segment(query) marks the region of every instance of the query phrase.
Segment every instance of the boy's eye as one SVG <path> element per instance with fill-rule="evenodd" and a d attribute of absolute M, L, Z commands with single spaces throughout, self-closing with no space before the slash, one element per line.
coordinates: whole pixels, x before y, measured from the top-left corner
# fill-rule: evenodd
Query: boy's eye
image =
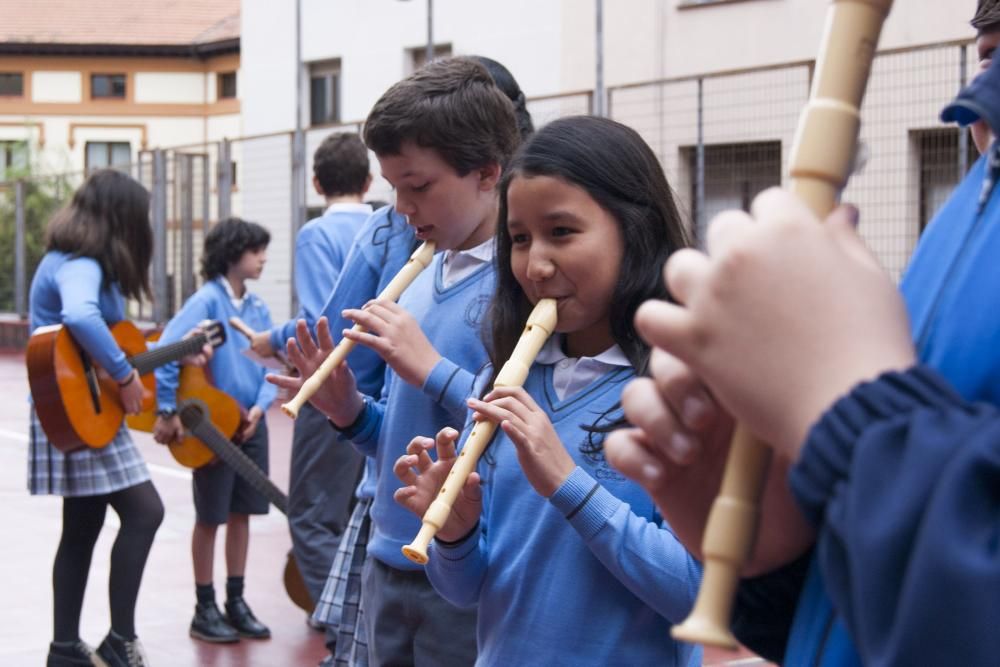
<path fill-rule="evenodd" d="M 512 243 L 516 245 L 525 243 L 529 240 L 527 234 L 520 233 L 511 235 Z"/>
<path fill-rule="evenodd" d="M 412 191 L 419 193 L 426 192 L 429 188 L 431 184 L 428 182 L 420 186 L 413 186 Z"/>
<path fill-rule="evenodd" d="M 573 230 L 567 227 L 556 227 L 552 229 L 552 235 L 557 237 L 562 236 L 566 236 L 572 234 Z"/>

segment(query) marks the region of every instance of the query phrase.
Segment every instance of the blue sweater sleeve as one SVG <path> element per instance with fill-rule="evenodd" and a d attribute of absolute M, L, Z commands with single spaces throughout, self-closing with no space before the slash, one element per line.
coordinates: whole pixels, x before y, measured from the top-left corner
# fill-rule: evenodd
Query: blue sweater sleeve
<path fill-rule="evenodd" d="M 336 429 L 340 432 L 342 440 L 347 440 L 353 443 L 356 449 L 363 455 L 374 458 L 377 453 L 382 424 L 387 402 L 387 387 L 383 387 L 382 395 L 377 401 L 368 396 L 364 396 L 364 405 L 361 412 L 354 422 L 344 429 Z"/>
<path fill-rule="evenodd" d="M 167 324 L 162 333 L 158 345 L 168 344 L 181 340 L 185 334 L 203 320 L 212 319 L 212 315 L 209 302 L 203 299 L 196 292 L 183 306 Z M 176 396 L 179 380 L 179 365 L 176 361 L 163 365 L 155 370 L 157 399 L 158 409 L 176 409 Z"/>
<path fill-rule="evenodd" d="M 266 413 L 268 409 L 274 401 L 277 395 L 277 387 L 266 380 L 266 373 L 262 373 L 259 387 L 254 404 Z M 261 316 L 269 325 L 271 322 L 270 313 L 261 300 Z"/>
<path fill-rule="evenodd" d="M 629 505 L 613 495 L 583 469 L 577 467 L 549 500 L 563 514 L 591 551 L 615 577 L 642 601 L 672 623 L 680 623 L 692 608 L 701 577 L 701 567 L 683 547 L 668 527 L 659 525 L 633 513 Z"/>
<path fill-rule="evenodd" d="M 937 373 L 920 366 L 903 373 L 891 373 L 859 386 L 828 410 L 811 432 L 790 478 L 794 493 L 811 520 L 819 526 L 818 556 L 827 591 L 850 631 L 865 665 L 939 664 L 994 665 L 1000 653 L 1000 512 L 1000 414 L 995 406 L 966 403 Z"/>
<path fill-rule="evenodd" d="M 466 401 L 472 393 L 477 375 L 462 368 L 447 358 L 442 358 L 435 366 L 427 378 L 422 389 L 424 393 L 451 413 L 459 420 L 465 420 L 468 413 L 468 407 Z"/>
<path fill-rule="evenodd" d="M 61 317 L 63 323 L 88 354 L 117 381 L 123 381 L 133 370 L 125 354 L 117 344 L 102 316 L 99 302 L 103 275 L 99 263 L 91 258 L 81 257 L 66 262 L 55 274 L 55 280 L 59 293 L 62 306 Z"/>
<path fill-rule="evenodd" d="M 445 544 L 433 539 L 428 552 L 429 560 L 424 569 L 433 587 L 444 599 L 461 608 L 471 608 L 478 604 L 482 586 L 487 570 L 487 552 L 486 535 L 482 530 L 483 520 L 479 521 L 473 532 L 457 543 Z"/>
<path fill-rule="evenodd" d="M 297 239 L 295 253 L 294 284 L 299 305 L 299 309 L 293 318 L 276 326 L 271 329 L 270 340 L 273 350 L 283 350 L 285 342 L 289 338 L 295 337 L 295 327 L 298 319 L 305 319 L 310 331 L 314 331 L 315 325 L 331 292 L 331 287 L 336 284 L 340 268 L 332 264 L 325 242 L 313 228 L 302 229 Z"/>

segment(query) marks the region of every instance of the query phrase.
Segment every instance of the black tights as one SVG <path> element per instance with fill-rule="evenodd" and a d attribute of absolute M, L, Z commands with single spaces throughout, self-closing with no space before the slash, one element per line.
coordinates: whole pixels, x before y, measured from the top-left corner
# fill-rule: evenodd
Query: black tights
<path fill-rule="evenodd" d="M 121 526 L 111 552 L 109 587 L 111 627 L 117 634 L 127 638 L 135 637 L 134 611 L 143 571 L 155 534 L 163 518 L 164 507 L 151 480 L 107 495 L 64 498 L 62 533 L 53 568 L 54 616 L 54 641 L 70 642 L 78 639 L 81 610 L 94 547 L 104 523 L 107 506 L 111 505 L 119 516 Z"/>

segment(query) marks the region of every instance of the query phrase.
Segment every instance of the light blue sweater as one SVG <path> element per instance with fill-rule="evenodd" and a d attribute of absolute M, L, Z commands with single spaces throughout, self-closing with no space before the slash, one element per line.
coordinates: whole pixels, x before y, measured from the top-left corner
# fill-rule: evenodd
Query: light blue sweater
<path fill-rule="evenodd" d="M 623 477 L 598 456 L 585 456 L 580 450 L 589 435 L 581 426 L 588 426 L 617 403 L 625 383 L 634 376 L 630 368 L 610 371 L 579 392 L 559 401 L 552 385 L 552 365 L 534 364 L 524 387 L 547 415 L 578 467 L 549 500 L 532 489 L 521 468 L 514 445 L 501 431 L 478 466 L 483 479 L 483 513 L 478 527 L 466 540 L 448 547 L 434 541 L 426 571 L 435 589 L 451 603 L 464 607 L 478 605 L 478 665 L 675 666 L 700 664 L 701 649 L 671 640 L 670 625 L 682 621 L 693 605 L 701 575 L 699 564 L 684 550 L 641 487 Z"/>
<path fill-rule="evenodd" d="M 344 309 L 359 308 L 377 296 L 406 263 L 417 244 L 413 230 L 390 205 L 378 210 L 365 221 L 356 236 L 336 284 L 316 317 L 326 316 L 330 323 L 330 330 L 335 341 L 340 339 L 342 330 L 353 327 L 354 323 L 340 315 Z M 356 345 L 345 361 L 355 375 L 359 391 L 370 396 L 380 396 L 385 378 L 385 363 L 379 355 L 363 345 Z M 356 491 L 356 498 L 374 498 L 377 474 L 373 457 L 365 457 L 365 469 Z"/>
<path fill-rule="evenodd" d="M 51 251 L 44 255 L 32 279 L 29 301 L 29 325 L 32 333 L 37 327 L 63 323 L 76 340 L 102 368 L 118 381 L 124 380 L 132 371 L 132 367 L 110 333 L 108 323 L 115 323 L 124 319 L 124 300 L 117 285 L 102 285 L 103 273 L 99 263 L 90 257 L 74 258 L 66 253 Z"/>
<path fill-rule="evenodd" d="M 288 339 L 294 337 L 297 319 L 304 319 L 312 330 L 338 278 L 352 244 L 362 225 L 370 215 L 369 211 L 329 211 L 305 224 L 296 236 L 294 271 L 294 284 L 300 308 L 295 317 L 271 329 L 271 347 L 276 350 L 283 350 Z"/>
<path fill-rule="evenodd" d="M 495 275 L 492 264 L 485 265 L 446 289 L 442 285 L 443 253 L 439 253 L 404 293 L 399 302 L 417 321 L 442 358 L 431 372 L 422 388 L 410 386 L 388 368 L 380 400 L 366 399 L 364 411 L 344 436 L 354 442 L 359 451 L 375 459 L 378 476 L 372 510 L 373 535 L 368 544 L 368 552 L 384 563 L 401 570 L 416 570 L 421 568 L 402 556 L 401 547 L 411 541 L 420 527 L 420 520 L 394 502 L 393 494 L 401 485 L 391 468 L 414 436 L 432 434 L 447 426 L 461 429 L 467 412 L 465 401 L 472 391 L 475 375 L 488 361 L 481 337 L 482 321 L 494 289 Z"/>
<path fill-rule="evenodd" d="M 177 341 L 204 319 L 219 320 L 225 328 L 226 342 L 214 351 L 209 367 L 215 386 L 237 400 L 245 410 L 257 405 L 266 412 L 276 395 L 277 387 L 265 381 L 266 369 L 243 355 L 241 351 L 249 348 L 249 341 L 243 334 L 233 329 L 229 323 L 230 316 L 238 316 L 253 329 L 259 331 L 269 329 L 272 323 L 267 307 L 259 297 L 247 291 L 240 310 L 233 305 L 225 288 L 219 281 L 225 278 L 217 278 L 206 283 L 190 298 L 166 326 L 160 339 L 160 345 Z M 178 363 L 169 363 L 156 370 L 158 409 L 175 409 L 179 370 Z"/>

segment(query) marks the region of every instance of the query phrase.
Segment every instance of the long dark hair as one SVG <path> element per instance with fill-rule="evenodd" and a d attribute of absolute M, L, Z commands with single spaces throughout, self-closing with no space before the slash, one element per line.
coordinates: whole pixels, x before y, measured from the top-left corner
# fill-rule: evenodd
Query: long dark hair
<path fill-rule="evenodd" d="M 123 173 L 109 169 L 101 169 L 92 173 L 74 194 L 69 205 L 55 214 L 47 228 L 46 250 L 93 258 L 101 265 L 105 286 L 116 282 L 124 296 L 140 300 L 151 295 L 148 274 L 152 256 L 153 240 L 149 217 L 149 194 L 141 184 Z"/>
<path fill-rule="evenodd" d="M 619 227 L 624 249 L 618 281 L 611 302 L 609 316 L 612 336 L 638 374 L 648 374 L 650 348 L 639 336 L 634 325 L 634 314 L 641 303 L 652 298 L 663 299 L 668 297 L 661 272 L 667 257 L 676 250 L 690 245 L 689 235 L 675 204 L 673 194 L 657 157 L 637 132 L 626 126 L 605 118 L 578 116 L 553 121 L 534 134 L 515 155 L 499 186 L 499 221 L 496 232 L 496 290 L 491 303 L 490 319 L 492 328 L 487 346 L 495 374 L 487 386 L 491 386 L 500 367 L 510 357 L 532 307 L 511 269 L 511 237 L 507 228 L 507 195 L 512 180 L 520 176 L 545 176 L 554 177 L 581 188 L 615 219 Z M 592 437 L 586 451 L 600 452 L 602 438 L 593 439 L 594 433 L 603 433 L 623 423 L 621 419 L 608 426 L 598 426 L 604 414 L 590 429 Z"/>
<path fill-rule="evenodd" d="M 510 99 L 513 106 L 518 129 L 522 141 L 526 141 L 534 131 L 534 126 L 532 118 L 526 106 L 526 98 L 514 76 L 504 65 L 493 59 L 484 56 L 474 55 L 469 57 L 483 65 L 490 74 L 498 88 Z"/>

